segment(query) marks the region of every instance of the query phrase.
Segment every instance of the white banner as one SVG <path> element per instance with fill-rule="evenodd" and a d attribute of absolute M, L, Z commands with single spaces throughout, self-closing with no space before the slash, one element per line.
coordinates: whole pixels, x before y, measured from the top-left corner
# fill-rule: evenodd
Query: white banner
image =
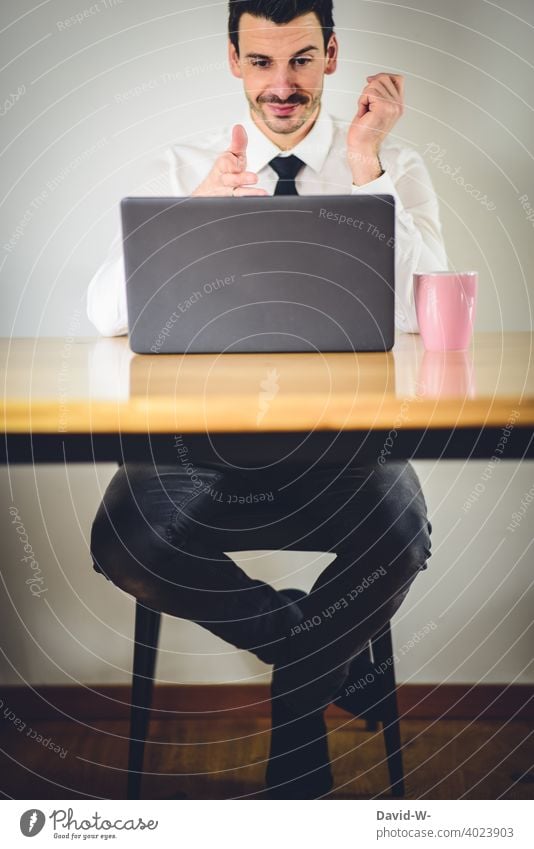
<path fill-rule="evenodd" d="M 365 849 L 375 845 L 381 849 L 404 846 L 413 849 L 465 847 L 509 847 L 513 849 L 532 849 L 534 842 L 532 827 L 527 818 L 530 803 L 523 801 L 338 801 L 330 806 L 327 801 L 174 801 L 170 800 L 114 801 L 9 801 L 2 802 L 2 845 L 7 848 L 32 845 L 36 847 L 60 846 L 67 842 L 88 845 L 127 847 L 132 845 L 240 849 L 290 849 L 294 846 L 315 849 L 330 847 Z M 27 843 L 34 837 L 35 844 Z"/>

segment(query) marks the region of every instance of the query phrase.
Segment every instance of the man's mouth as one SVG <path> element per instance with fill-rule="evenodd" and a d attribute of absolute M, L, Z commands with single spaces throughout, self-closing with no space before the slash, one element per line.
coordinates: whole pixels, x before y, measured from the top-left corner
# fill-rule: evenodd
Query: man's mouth
<path fill-rule="evenodd" d="M 260 103 L 265 106 L 274 117 L 284 118 L 292 116 L 300 106 L 305 105 L 306 102 L 304 98 L 300 97 L 292 101 L 290 100 L 284 103 L 273 101 L 260 99 Z"/>
<path fill-rule="evenodd" d="M 269 103 L 267 105 L 270 110 L 275 116 L 280 117 L 287 117 L 293 114 L 300 104 L 281 105 Z"/>

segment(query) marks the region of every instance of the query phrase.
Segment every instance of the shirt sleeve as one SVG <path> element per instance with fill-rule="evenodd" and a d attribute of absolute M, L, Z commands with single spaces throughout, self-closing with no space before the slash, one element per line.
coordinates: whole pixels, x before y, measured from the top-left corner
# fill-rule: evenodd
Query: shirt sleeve
<path fill-rule="evenodd" d="M 119 336 L 128 334 L 125 272 L 123 255 L 122 234 L 119 222 L 117 222 L 117 229 L 106 258 L 97 270 L 89 283 L 86 299 L 87 317 L 102 336 Z M 131 193 L 137 197 L 149 196 L 173 196 L 177 193 L 173 184 L 172 173 L 175 161 L 170 149 L 148 165 L 144 181 Z"/>
<path fill-rule="evenodd" d="M 447 258 L 443 240 L 437 198 L 429 175 L 421 156 L 416 151 L 405 150 L 395 178 L 395 168 L 388 168 L 386 157 L 380 154 L 386 172 L 375 180 L 362 186 L 352 186 L 352 194 L 391 194 L 395 198 L 396 210 L 395 233 L 395 324 L 398 329 L 405 332 L 419 333 L 414 300 L 413 274 L 417 272 L 447 269 Z"/>
<path fill-rule="evenodd" d="M 88 318 L 102 336 L 118 336 L 127 334 L 128 330 L 126 298 L 126 287 L 121 234 L 119 230 L 113 241 L 106 259 L 93 276 L 88 286 L 86 304 Z"/>

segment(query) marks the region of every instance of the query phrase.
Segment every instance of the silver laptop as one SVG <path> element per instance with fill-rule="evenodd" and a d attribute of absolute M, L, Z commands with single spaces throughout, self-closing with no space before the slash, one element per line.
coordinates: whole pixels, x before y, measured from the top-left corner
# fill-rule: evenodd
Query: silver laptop
<path fill-rule="evenodd" d="M 232 198 L 125 198 L 121 204 L 130 346 L 134 352 L 142 354 L 268 352 L 352 352 L 389 350 L 394 344 L 394 199 L 391 195 L 319 196 Z"/>

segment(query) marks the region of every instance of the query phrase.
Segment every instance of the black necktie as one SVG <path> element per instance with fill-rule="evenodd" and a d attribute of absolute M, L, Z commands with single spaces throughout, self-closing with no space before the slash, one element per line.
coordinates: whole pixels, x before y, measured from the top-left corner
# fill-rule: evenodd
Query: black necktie
<path fill-rule="evenodd" d="M 277 156 L 269 163 L 279 178 L 275 188 L 274 195 L 298 195 L 295 182 L 295 178 L 305 163 L 293 154 L 287 157 Z"/>

